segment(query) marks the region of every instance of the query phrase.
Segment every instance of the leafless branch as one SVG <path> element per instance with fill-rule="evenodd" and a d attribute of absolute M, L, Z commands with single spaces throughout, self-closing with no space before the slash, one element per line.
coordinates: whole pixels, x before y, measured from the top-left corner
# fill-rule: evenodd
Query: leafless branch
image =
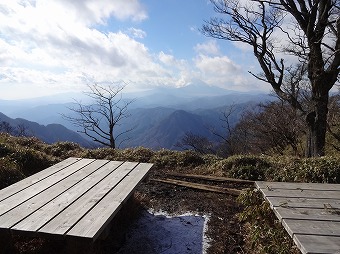
<path fill-rule="evenodd" d="M 133 128 L 129 128 L 115 135 L 114 131 L 119 126 L 123 119 L 129 117 L 128 106 L 135 100 L 124 101 L 122 97 L 122 92 L 125 87 L 126 83 L 114 83 L 106 86 L 96 84 L 92 85 L 88 85 L 89 91 L 84 93 L 93 100 L 92 104 L 86 105 L 79 101 L 75 101 L 75 106 L 68 108 L 73 112 L 75 116 L 71 115 L 63 115 L 64 118 L 72 123 L 76 126 L 81 128 L 78 132 L 83 133 L 99 144 L 113 148 L 116 148 L 116 142 L 117 138 L 131 131 Z M 120 143 L 124 141 L 124 139 Z"/>

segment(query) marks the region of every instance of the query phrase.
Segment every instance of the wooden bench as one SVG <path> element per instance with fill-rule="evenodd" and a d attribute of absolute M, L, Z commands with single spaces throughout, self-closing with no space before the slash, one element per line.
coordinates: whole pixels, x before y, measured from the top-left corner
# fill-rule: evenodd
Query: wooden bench
<path fill-rule="evenodd" d="M 255 183 L 258 190 L 260 190 L 270 205 L 277 217 L 303 254 L 315 254 L 328 253 L 340 254 L 340 184 L 308 183 L 272 182 L 261 182 L 259 181 Z"/>
<path fill-rule="evenodd" d="M 147 163 L 126 162 L 75 158 L 69 158 L 61 162 L 12 185 L 0 191 L 0 231 L 2 235 L 10 235 L 14 233 L 24 233 L 34 236 L 46 236 L 81 239 L 86 239 L 93 243 L 99 237 L 125 202 L 131 195 L 138 184 L 144 179 L 153 164 Z"/>

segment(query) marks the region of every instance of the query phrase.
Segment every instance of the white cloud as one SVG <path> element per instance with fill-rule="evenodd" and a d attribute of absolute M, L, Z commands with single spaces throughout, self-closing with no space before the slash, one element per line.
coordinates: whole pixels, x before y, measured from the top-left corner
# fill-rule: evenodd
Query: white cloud
<path fill-rule="evenodd" d="M 232 45 L 237 48 L 241 50 L 241 51 L 245 53 L 250 53 L 248 52 L 252 53 L 253 51 L 253 47 L 250 45 L 245 43 L 239 42 L 232 42 Z"/>
<path fill-rule="evenodd" d="M 0 2 L 0 45 L 2 49 L 0 53 L 1 73 L 0 86 L 11 86 L 16 82 L 30 86 L 34 85 L 51 87 L 58 83 L 61 89 L 78 87 L 82 84 L 92 81 L 101 82 L 116 80 L 152 81 L 153 83 L 157 82 L 157 78 L 162 79 L 166 72 L 149 51 L 147 47 L 133 39 L 133 37 L 141 38 L 147 36 L 144 31 L 134 28 L 130 29 L 132 37 L 119 31 L 104 33 L 91 26 L 96 23 L 105 23 L 111 14 L 121 19 L 128 18 L 135 20 L 142 20 L 147 16 L 138 0 L 131 1 L 119 0 L 112 1 L 100 0 L 68 1 L 64 0 L 44 1 L 40 0 L 32 1 L 21 1 L 9 1 L 5 4 Z"/>
<path fill-rule="evenodd" d="M 187 85 L 191 82 L 191 80 L 195 78 L 195 74 L 193 69 L 190 65 L 187 60 L 181 59 L 176 59 L 173 55 L 167 54 L 161 51 L 158 55 L 158 57 L 159 61 L 163 64 L 167 71 L 167 79 L 163 81 L 165 85 L 173 85 L 177 87 L 179 87 Z"/>
<path fill-rule="evenodd" d="M 195 51 L 200 54 L 216 55 L 220 55 L 220 50 L 218 45 L 216 41 L 217 40 L 210 40 L 205 43 L 199 44 L 198 44 L 194 47 Z"/>
<path fill-rule="evenodd" d="M 175 61 L 176 61 L 174 56 L 169 54 L 167 54 L 162 51 L 158 54 L 160 55 L 158 56 L 160 61 L 163 63 L 167 65 L 171 65 L 175 63 Z"/>
<path fill-rule="evenodd" d="M 71 0 L 73 1 L 65 0 L 54 0 L 62 4 L 63 7 L 70 8 L 75 12 L 77 18 L 81 17 L 80 18 L 88 24 L 99 23 L 105 23 L 105 20 L 112 15 L 116 18 L 120 20 L 132 19 L 134 21 L 141 21 L 147 18 L 147 14 L 145 9 L 139 0 L 128 0 L 130 1 L 122 0 Z"/>
<path fill-rule="evenodd" d="M 264 82 L 260 82 L 251 75 L 242 67 L 238 65 L 231 60 L 226 56 L 209 56 L 201 54 L 194 59 L 196 68 L 199 69 L 198 78 L 210 85 L 220 86 L 226 89 L 241 91 L 246 91 L 253 90 L 261 91 L 268 90 L 268 86 Z"/>
<path fill-rule="evenodd" d="M 131 27 L 131 28 L 128 29 L 127 33 L 133 38 L 137 38 L 142 39 L 146 37 L 147 35 L 148 34 L 144 31 L 143 30 Z"/>
<path fill-rule="evenodd" d="M 232 62 L 227 56 L 218 56 L 212 57 L 204 55 L 200 55 L 196 58 L 195 62 L 198 69 L 204 74 L 208 76 L 222 76 L 226 78 L 227 79 L 231 79 L 241 72 L 241 67 Z"/>
<path fill-rule="evenodd" d="M 12 0 L 0 2 L 0 85 L 1 99 L 5 91 L 8 96 L 11 86 L 13 91 L 20 91 L 28 96 L 35 91 L 42 93 L 83 89 L 85 84 L 93 82 L 108 82 L 123 80 L 136 86 L 183 86 L 188 84 L 194 79 L 200 78 L 212 85 L 218 85 L 227 86 L 231 84 L 242 86 L 245 81 L 239 66 L 234 63 L 227 57 L 222 55 L 216 42 L 212 40 L 195 46 L 197 56 L 193 61 L 177 58 L 173 55 L 162 52 L 151 52 L 147 46 L 136 40 L 146 38 L 146 32 L 138 28 L 133 27 L 124 31 L 117 31 L 103 32 L 96 27 L 105 27 L 109 19 L 115 18 L 120 20 L 141 21 L 148 17 L 146 12 L 139 0 L 128 1 L 124 0 L 53 0 L 49 1 L 39 0 Z"/>
<path fill-rule="evenodd" d="M 251 62 L 249 58 L 247 58 L 248 63 L 242 66 L 238 64 L 233 61 L 227 56 L 222 54 L 216 40 L 210 40 L 205 43 L 197 44 L 194 49 L 198 55 L 194 58 L 194 64 L 198 71 L 196 73 L 196 78 L 200 79 L 206 83 L 210 85 L 222 87 L 226 89 L 241 91 L 254 90 L 269 90 L 265 83 L 260 82 L 248 73 L 248 68 L 252 66 L 245 67 Z M 240 55 L 239 58 L 245 58 L 247 53 Z M 254 69 L 256 72 L 256 68 L 251 68 Z"/>

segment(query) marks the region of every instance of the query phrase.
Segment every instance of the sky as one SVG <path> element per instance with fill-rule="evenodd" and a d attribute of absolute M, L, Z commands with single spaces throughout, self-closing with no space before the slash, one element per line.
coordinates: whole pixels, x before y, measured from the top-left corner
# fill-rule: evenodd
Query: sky
<path fill-rule="evenodd" d="M 209 85 L 237 91 L 269 91 L 268 85 L 255 79 L 247 71 L 256 71 L 258 67 L 250 50 L 237 44 L 204 36 L 200 30 L 205 21 L 216 15 L 209 0 L 66 0 L 11 0 L 0 2 L 0 99 L 12 99 L 29 98 L 66 92 L 83 91 L 87 84 L 121 82 L 128 83 L 127 90 L 136 91 L 162 86 L 171 87 L 179 87 L 203 82 Z"/>

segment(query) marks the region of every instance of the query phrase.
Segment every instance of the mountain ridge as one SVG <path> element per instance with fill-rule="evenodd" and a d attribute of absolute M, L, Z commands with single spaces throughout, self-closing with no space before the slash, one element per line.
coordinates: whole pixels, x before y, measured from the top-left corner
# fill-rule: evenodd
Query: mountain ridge
<path fill-rule="evenodd" d="M 93 147 L 93 143 L 89 141 L 80 136 L 79 134 L 73 131 L 68 129 L 64 126 L 60 124 L 55 124 L 41 125 L 38 123 L 21 118 L 13 119 L 0 112 L 0 121 L 1 123 L 5 122 L 9 124 L 11 128 L 16 129 L 19 125 L 24 129 L 25 135 L 30 136 L 34 136 L 47 143 L 52 144 L 52 143 L 65 141 L 78 143 L 80 145 L 86 147 Z"/>
<path fill-rule="evenodd" d="M 128 129 L 132 128 L 134 129 L 128 133 L 131 139 L 119 148 L 142 146 L 154 149 L 164 148 L 169 149 L 176 149 L 175 145 L 183 136 L 187 132 L 189 132 L 204 136 L 211 140 L 216 140 L 218 137 L 212 135 L 209 129 L 213 129 L 223 134 L 223 129 L 221 119 L 225 110 L 232 106 L 237 109 L 235 113 L 230 119 L 232 125 L 236 124 L 247 105 L 254 105 L 259 102 L 270 99 L 267 94 L 244 93 L 226 90 L 221 88 L 211 88 L 204 84 L 198 84 L 180 88 L 160 88 L 148 93 L 143 93 L 136 101 L 129 105 L 128 111 L 130 112 L 131 117 L 123 119 L 115 129 L 116 134 L 122 133 Z M 72 107 L 72 103 L 53 103 L 53 101 L 47 101 L 49 103 L 32 107 L 23 105 L 19 108 L 4 110 L 13 112 L 7 116 L 14 118 L 22 118 L 47 126 L 51 124 L 61 124 L 66 128 L 73 131 L 78 129 L 65 119 L 61 115 L 71 115 L 75 112 L 70 111 L 68 108 Z M 207 93 L 210 88 L 211 90 L 210 96 L 201 97 L 200 92 Z M 5 108 L 1 105 L 2 101 L 0 99 L 0 111 Z M 89 142 L 87 136 L 80 136 Z M 196 91 L 195 95 L 190 93 L 191 90 Z M 117 145 L 121 140 L 117 139 Z M 43 138 L 47 141 L 47 136 Z M 50 130 L 54 125 L 50 126 Z"/>

